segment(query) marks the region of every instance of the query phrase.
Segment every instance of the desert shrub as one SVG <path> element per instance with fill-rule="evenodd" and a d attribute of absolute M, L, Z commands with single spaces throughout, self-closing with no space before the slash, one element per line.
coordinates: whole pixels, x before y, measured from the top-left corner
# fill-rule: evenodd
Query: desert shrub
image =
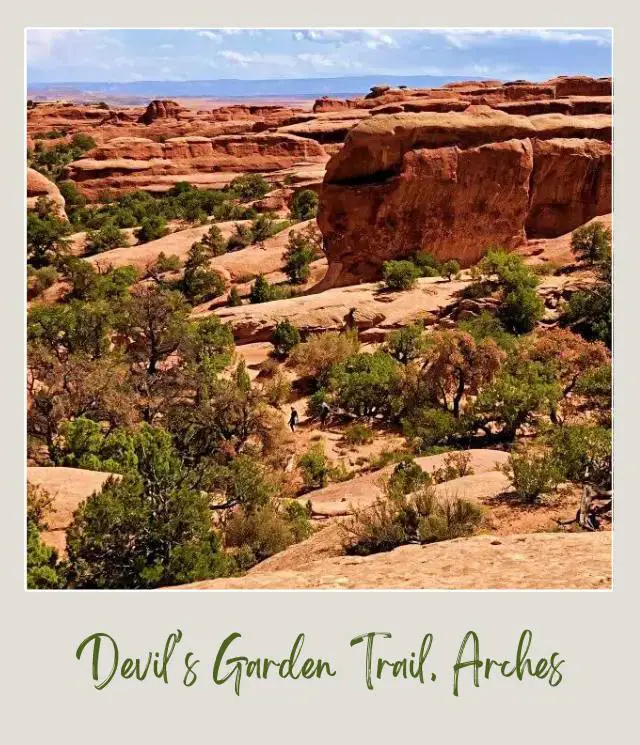
<path fill-rule="evenodd" d="M 313 235 L 310 231 L 301 231 L 297 232 L 292 230 L 289 235 L 287 247 L 284 255 L 285 263 L 284 270 L 292 283 L 297 284 L 302 284 L 310 277 L 310 264 L 316 257 L 318 253 L 318 247 Z"/>
<path fill-rule="evenodd" d="M 29 292 L 30 297 L 37 297 L 54 284 L 58 277 L 58 271 L 52 266 L 45 266 L 35 270 L 32 266 L 27 268 L 27 272 Z"/>
<path fill-rule="evenodd" d="M 160 274 L 178 272 L 182 267 L 182 263 L 179 257 L 174 254 L 167 255 L 163 252 L 160 252 L 157 257 L 155 262 L 149 270 L 149 275 L 154 276 Z"/>
<path fill-rule="evenodd" d="M 87 232 L 86 243 L 86 247 L 87 253 L 92 254 L 99 253 L 123 246 L 127 244 L 126 236 L 113 222 L 107 222 L 99 230 L 91 230 Z"/>
<path fill-rule="evenodd" d="M 398 399 L 400 380 L 399 364 L 385 352 L 379 350 L 371 354 L 359 353 L 332 367 L 329 374 L 329 388 L 334 394 L 336 404 L 344 410 L 361 417 L 390 416 Z"/>
<path fill-rule="evenodd" d="M 299 344 L 290 355 L 289 362 L 301 375 L 314 379 L 320 387 L 326 384 L 328 374 L 333 365 L 339 364 L 358 353 L 360 345 L 356 331 L 343 332 L 331 331 L 311 336 L 308 340 Z"/>
<path fill-rule="evenodd" d="M 59 431 L 59 438 L 52 456 L 56 465 L 75 467 L 92 470 L 122 473 L 136 468 L 138 461 L 136 454 L 138 438 L 135 434 L 119 429 L 115 429 L 105 434 L 97 422 L 83 417 L 61 423 Z"/>
<path fill-rule="evenodd" d="M 271 343 L 273 344 L 276 355 L 282 358 L 286 358 L 289 354 L 300 342 L 300 334 L 297 328 L 286 319 L 277 323 L 271 338 Z"/>
<path fill-rule="evenodd" d="M 526 333 L 532 330 L 543 315 L 544 305 L 536 292 L 539 280 L 535 273 L 525 265 L 521 256 L 492 248 L 473 270 L 477 280 L 472 286 L 473 290 L 470 294 L 477 296 L 488 295 L 498 291 L 500 299 L 497 314 L 499 319 L 507 331 L 518 334 Z"/>
<path fill-rule="evenodd" d="M 159 239 L 168 233 L 166 219 L 159 215 L 154 215 L 142 219 L 140 226 L 134 231 L 134 235 L 140 243 L 144 243 Z"/>
<path fill-rule="evenodd" d="M 250 228 L 252 243 L 261 243 L 280 232 L 284 229 L 289 226 L 289 222 L 285 220 L 280 220 L 274 219 L 271 215 L 264 213 L 260 213 L 252 220 Z"/>
<path fill-rule="evenodd" d="M 431 483 L 431 476 L 420 467 L 412 458 L 405 458 L 398 462 L 386 483 L 385 488 L 387 495 L 394 497 L 400 497 L 410 494 Z"/>
<path fill-rule="evenodd" d="M 229 186 L 229 190 L 238 198 L 242 201 L 250 201 L 262 198 L 269 192 L 271 188 L 269 184 L 261 174 L 244 174 L 233 179 Z"/>
<path fill-rule="evenodd" d="M 72 587 L 103 589 L 141 589 L 182 583 L 221 575 L 223 563 L 217 536 L 213 533 L 207 495 L 183 486 L 173 466 L 160 468 L 160 478 L 148 474 L 144 477 L 130 474 L 119 480 L 109 479 L 100 491 L 79 506 L 67 534 L 69 581 Z"/>
<path fill-rule="evenodd" d="M 240 510 L 233 513 L 225 523 L 224 532 L 224 542 L 227 547 L 241 549 L 236 555 L 239 570 L 243 571 L 277 553 L 281 552 L 290 545 L 307 537 L 312 532 L 306 509 L 296 502 L 291 502 L 280 508 L 270 503 L 250 512 Z"/>
<path fill-rule="evenodd" d="M 234 233 L 229 238 L 226 245 L 226 251 L 231 252 L 239 250 L 249 245 L 253 242 L 253 234 L 250 227 L 241 223 L 236 223 L 234 227 Z"/>
<path fill-rule="evenodd" d="M 251 286 L 249 297 L 250 302 L 254 304 L 278 300 L 290 296 L 285 287 L 275 285 L 271 285 L 263 275 L 259 275 L 255 280 Z"/>
<path fill-rule="evenodd" d="M 36 268 L 54 263 L 67 252 L 68 242 L 67 237 L 71 232 L 71 226 L 67 221 L 59 218 L 53 209 L 51 201 L 41 198 L 37 200 L 36 210 L 27 214 L 27 258 L 30 264 Z"/>
<path fill-rule="evenodd" d="M 548 453 L 523 452 L 511 452 L 507 462 L 497 467 L 508 477 L 517 497 L 527 504 L 534 504 L 539 501 L 540 497 L 555 490 L 562 479 L 562 473 L 554 459 L 550 458 Z"/>
<path fill-rule="evenodd" d="M 426 277 L 431 277 L 440 276 L 441 272 L 442 264 L 435 256 L 425 251 L 420 251 L 415 254 L 412 260 L 420 271 L 421 276 Z"/>
<path fill-rule="evenodd" d="M 304 189 L 295 193 L 292 199 L 290 211 L 292 219 L 299 221 L 305 221 L 315 217 L 318 209 L 318 196 L 315 191 L 308 189 Z"/>
<path fill-rule="evenodd" d="M 403 364 L 407 364 L 411 361 L 421 356 L 426 349 L 426 345 L 424 337 L 424 328 L 419 324 L 411 324 L 400 329 L 391 332 L 388 336 L 384 349 L 395 359 Z"/>
<path fill-rule="evenodd" d="M 612 437 L 611 430 L 601 426 L 585 425 L 555 427 L 548 436 L 548 441 L 551 447 L 552 456 L 559 470 L 566 479 L 577 482 L 591 481 L 605 488 L 610 488 L 612 467 Z"/>
<path fill-rule="evenodd" d="M 471 335 L 459 330 L 454 329 L 435 332 L 428 337 L 422 368 L 422 387 L 431 403 L 453 413 L 455 419 L 460 417 L 463 402 L 470 396 L 477 395 L 481 389 L 492 381 L 499 370 L 505 358 L 505 354 L 492 339 L 486 339 L 477 344 Z"/>
<path fill-rule="evenodd" d="M 434 446 L 447 443 L 460 431 L 460 424 L 450 412 L 439 409 L 419 407 L 408 412 L 402 422 L 404 435 L 411 441 L 418 452 L 425 452 Z"/>
<path fill-rule="evenodd" d="M 514 334 L 522 334 L 530 332 L 544 313 L 544 303 L 533 288 L 527 287 L 518 287 L 505 293 L 498 310 L 498 316 L 506 329 Z"/>
<path fill-rule="evenodd" d="M 389 290 L 395 291 L 411 289 L 415 285 L 417 280 L 421 275 L 419 269 L 411 261 L 401 260 L 392 260 L 383 263 L 383 279 L 385 287 Z"/>
<path fill-rule="evenodd" d="M 458 451 L 446 454 L 444 458 L 443 466 L 431 472 L 434 483 L 441 483 L 473 474 L 474 471 L 471 465 L 471 454 L 467 451 Z"/>
<path fill-rule="evenodd" d="M 366 425 L 359 423 L 354 423 L 347 427 L 343 435 L 343 441 L 350 446 L 365 445 L 373 442 L 374 436 L 373 431 Z"/>
<path fill-rule="evenodd" d="M 62 587 L 64 583 L 64 578 L 57 565 L 58 557 L 55 550 L 40 541 L 40 532 L 48 528 L 47 518 L 53 510 L 53 501 L 50 495 L 44 490 L 31 484 L 27 484 L 27 499 L 26 544 L 27 554 L 26 558 L 27 584 L 27 589 L 56 589 Z"/>
<path fill-rule="evenodd" d="M 588 400 L 587 406 L 594 410 L 595 416 L 599 424 L 607 427 L 611 427 L 612 409 L 612 372 L 610 364 L 605 364 L 588 371 L 581 375 L 574 389 L 577 395 L 584 397 Z"/>
<path fill-rule="evenodd" d="M 589 289 L 575 292 L 570 296 L 569 300 L 562 309 L 560 321 L 563 326 L 568 326 L 588 340 L 592 341 L 597 340 L 602 341 L 610 350 L 612 342 L 612 282 L 611 251 L 596 262 L 597 280 Z"/>
<path fill-rule="evenodd" d="M 182 291 L 189 302 L 195 305 L 223 294 L 226 288 L 224 280 L 220 274 L 214 270 L 209 269 L 210 254 L 202 243 L 194 243 L 191 247 L 184 265 L 184 273 L 182 283 Z"/>
<path fill-rule="evenodd" d="M 231 288 L 228 297 L 228 305 L 231 307 L 237 307 L 243 305 L 242 299 L 238 290 L 235 286 Z"/>
<path fill-rule="evenodd" d="M 428 513 L 424 505 L 421 510 L 423 514 L 418 525 L 417 537 L 420 542 L 427 544 L 444 540 L 451 540 L 472 534 L 482 519 L 482 511 L 478 505 L 470 501 L 455 497 L 450 499 L 444 499 L 436 502 Z"/>
<path fill-rule="evenodd" d="M 601 221 L 596 221 L 588 225 L 585 225 L 573 231 L 571 239 L 571 246 L 578 258 L 591 263 L 596 263 L 606 258 L 611 252 L 611 230 L 606 228 Z"/>
<path fill-rule="evenodd" d="M 438 501 L 431 485 L 425 485 L 409 496 L 388 490 L 370 507 L 355 510 L 352 521 L 344 524 L 343 533 L 345 552 L 349 554 L 366 555 L 390 550 L 406 543 L 429 543 L 456 538 L 472 534 L 481 521 L 482 513 L 476 504 L 454 497 Z"/>
<path fill-rule="evenodd" d="M 71 146 L 75 148 L 84 152 L 88 151 L 96 147 L 97 143 L 92 137 L 83 133 L 76 133 L 72 138 L 71 142 Z"/>
<path fill-rule="evenodd" d="M 450 281 L 459 274 L 461 269 L 460 265 L 458 261 L 453 259 L 447 261 L 443 263 L 440 270 L 441 274 L 445 277 Z"/>
<path fill-rule="evenodd" d="M 502 439 L 512 440 L 519 428 L 533 420 L 536 415 L 549 412 L 557 405 L 561 392 L 553 366 L 539 362 L 526 361 L 515 358 L 503 368 L 490 385 L 481 390 L 476 400 L 470 408 L 469 417 L 473 427 L 480 427 L 488 434 L 492 433 Z"/>
<path fill-rule="evenodd" d="M 331 464 L 326 454 L 323 444 L 319 442 L 311 446 L 298 460 L 297 464 L 301 471 L 304 483 L 307 490 L 322 488 L 327 485 L 331 472 Z"/>
<path fill-rule="evenodd" d="M 200 242 L 204 245 L 211 257 L 223 255 L 227 249 L 227 243 L 222 234 L 220 229 L 217 225 L 212 224 L 207 233 L 202 237 Z"/>
<path fill-rule="evenodd" d="M 277 407 L 289 401 L 292 393 L 292 387 L 291 382 L 279 370 L 275 375 L 267 380 L 263 385 L 263 392 L 266 399 L 270 405 Z"/>
<path fill-rule="evenodd" d="M 509 353 L 514 351 L 517 343 L 517 337 L 506 331 L 504 327 L 498 318 L 485 310 L 477 317 L 466 319 L 458 323 L 458 328 L 462 331 L 468 333 L 479 343 L 487 339 L 491 339 L 504 351 Z"/>

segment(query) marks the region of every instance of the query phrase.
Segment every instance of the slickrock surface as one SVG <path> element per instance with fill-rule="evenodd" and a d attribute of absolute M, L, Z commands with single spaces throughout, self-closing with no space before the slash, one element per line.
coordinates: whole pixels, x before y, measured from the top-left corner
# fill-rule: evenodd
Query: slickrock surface
<path fill-rule="evenodd" d="M 300 565 L 295 559 L 292 566 L 259 571 L 255 568 L 244 577 L 210 580 L 172 589 L 496 589 L 609 589 L 611 585 L 611 533 L 560 534 L 556 532 L 495 537 L 484 535 L 421 546 L 415 545 L 403 546 L 389 552 L 375 554 L 367 557 L 337 556 L 318 558 L 312 554 L 310 562 Z"/>
<path fill-rule="evenodd" d="M 95 492 L 100 490 L 105 481 L 113 474 L 76 468 L 58 467 L 27 467 L 27 481 L 46 490 L 53 499 L 54 512 L 46 518 L 49 529 L 41 533 L 42 541 L 57 550 L 59 554 L 64 552 L 66 544 L 66 530 L 72 522 L 73 514 L 80 503 L 85 500 Z"/>

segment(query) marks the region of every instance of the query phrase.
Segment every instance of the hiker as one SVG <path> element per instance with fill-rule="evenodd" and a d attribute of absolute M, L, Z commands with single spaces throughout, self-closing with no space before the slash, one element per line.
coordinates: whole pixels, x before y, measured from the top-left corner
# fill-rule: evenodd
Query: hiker
<path fill-rule="evenodd" d="M 325 425 L 330 413 L 330 408 L 327 402 L 323 401 L 320 407 L 320 420 L 321 428 L 324 428 Z"/>
<path fill-rule="evenodd" d="M 297 410 L 292 406 L 290 417 L 288 423 L 290 427 L 292 432 L 295 433 L 295 428 L 299 421 L 299 416 Z"/>

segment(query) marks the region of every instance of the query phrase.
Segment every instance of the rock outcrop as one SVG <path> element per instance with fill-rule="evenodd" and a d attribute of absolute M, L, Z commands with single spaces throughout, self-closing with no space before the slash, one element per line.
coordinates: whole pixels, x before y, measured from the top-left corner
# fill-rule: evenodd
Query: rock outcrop
<path fill-rule="evenodd" d="M 318 220 L 330 269 L 323 287 L 349 284 L 378 278 L 383 262 L 425 250 L 442 259 L 456 258 L 464 268 L 478 261 L 490 246 L 501 245 L 509 250 L 525 242 L 527 234 L 550 237 L 570 231 L 594 216 L 611 211 L 611 117 L 605 114 L 577 115 L 546 113 L 525 117 L 474 104 L 462 112 L 435 112 L 382 115 L 366 118 L 348 133 L 344 146 L 328 163 L 321 196 Z"/>
<path fill-rule="evenodd" d="M 132 188 L 140 188 L 140 175 L 145 176 L 148 183 L 153 183 L 153 176 L 184 175 L 199 173 L 234 172 L 260 172 L 267 173 L 289 168 L 301 164 L 325 163 L 328 157 L 321 145 L 312 139 L 284 133 L 224 135 L 213 137 L 192 136 L 171 138 L 163 142 L 137 137 L 115 138 L 93 149 L 85 157 L 73 162 L 66 168 L 65 177 L 77 183 L 82 192 L 91 197 L 101 190 L 112 189 L 125 191 Z"/>
<path fill-rule="evenodd" d="M 27 209 L 34 209 L 39 198 L 43 197 L 49 200 L 54 204 L 56 213 L 61 217 L 66 219 L 65 206 L 65 200 L 56 184 L 50 181 L 44 175 L 31 168 L 27 168 Z"/>
<path fill-rule="evenodd" d="M 177 102 L 169 100 L 153 100 L 148 105 L 145 111 L 138 120 L 142 124 L 148 125 L 159 119 L 178 118 L 184 110 Z"/>

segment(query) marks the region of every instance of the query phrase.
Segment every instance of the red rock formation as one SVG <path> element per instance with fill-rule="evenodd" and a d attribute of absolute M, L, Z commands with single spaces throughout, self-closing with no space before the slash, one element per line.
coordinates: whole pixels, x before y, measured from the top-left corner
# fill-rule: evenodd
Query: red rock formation
<path fill-rule="evenodd" d="M 611 210 L 612 198 L 612 179 L 611 144 L 588 139 L 553 139 L 546 141 L 533 141 L 534 166 L 530 187 L 530 205 L 525 227 L 528 237 L 554 237 L 565 234 L 596 216 L 606 214 Z"/>
<path fill-rule="evenodd" d="M 148 105 L 146 111 L 142 114 L 138 120 L 140 123 L 148 125 L 159 119 L 178 118 L 184 110 L 177 102 L 169 100 L 153 100 Z"/>
<path fill-rule="evenodd" d="M 596 79 L 585 76 L 559 76 L 548 81 L 548 84 L 554 86 L 556 97 L 575 96 L 612 96 L 612 82 L 611 78 L 600 78 Z"/>
<path fill-rule="evenodd" d="M 321 287 L 349 284 L 378 278 L 383 261 L 425 250 L 442 259 L 455 258 L 465 267 L 475 263 L 492 244 L 512 248 L 526 241 L 525 226 L 531 235 L 550 236 L 566 233 L 596 215 L 611 211 L 611 117 L 606 115 L 574 116 L 552 113 L 529 116 L 512 115 L 485 106 L 471 106 L 463 112 L 381 115 L 367 118 L 350 131 L 342 149 L 329 161 L 321 194 L 319 222 L 330 267 Z"/>
<path fill-rule="evenodd" d="M 290 168 L 301 163 L 325 163 L 328 157 L 321 145 L 311 139 L 278 133 L 227 135 L 210 138 L 196 136 L 172 138 L 162 143 L 143 138 L 116 138 L 90 151 L 86 157 L 69 164 L 65 171 L 65 177 L 76 182 L 84 193 L 91 198 L 104 188 L 116 189 L 120 192 L 137 188 L 146 188 L 154 183 L 153 176 L 168 176 L 229 171 L 242 172 L 270 172 Z"/>
<path fill-rule="evenodd" d="M 403 159 L 400 173 L 382 181 L 346 187 L 326 181 L 321 192 L 321 209 L 318 222 L 323 233 L 329 268 L 328 284 L 351 284 L 378 278 L 382 262 L 424 249 L 442 259 L 457 258 L 464 267 L 476 262 L 490 244 L 501 244 L 510 249 L 524 241 L 524 224 L 528 207 L 528 185 L 533 165 L 532 149 L 530 140 L 512 140 L 462 150 L 455 146 L 430 149 L 409 150 Z"/>
<path fill-rule="evenodd" d="M 65 206 L 65 201 L 57 186 L 43 175 L 32 168 L 27 168 L 27 209 L 34 209 L 39 198 L 44 197 L 53 202 L 56 211 L 59 216 L 66 219 Z"/>

